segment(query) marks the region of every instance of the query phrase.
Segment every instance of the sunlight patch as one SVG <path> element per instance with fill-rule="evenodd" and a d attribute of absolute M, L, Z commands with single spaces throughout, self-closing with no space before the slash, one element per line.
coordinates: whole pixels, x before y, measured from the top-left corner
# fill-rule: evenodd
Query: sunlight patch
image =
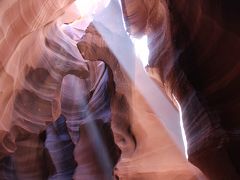
<path fill-rule="evenodd" d="M 136 55 L 141 61 L 143 65 L 143 67 L 146 67 L 148 64 L 149 51 L 147 43 L 147 37 L 146 35 L 144 36 L 143 37 L 139 39 L 131 37 L 131 39 L 134 45 Z"/>
<path fill-rule="evenodd" d="M 177 104 L 180 116 L 180 124 L 182 136 L 185 149 L 185 155 L 188 160 L 188 156 L 187 149 L 188 149 L 187 140 L 183 124 L 182 114 L 182 110 L 180 105 L 176 98 L 175 99 L 175 95 L 174 98 Z"/>
<path fill-rule="evenodd" d="M 109 4 L 110 0 L 77 0 L 74 2 L 76 6 L 80 12 L 80 14 L 82 17 L 91 16 L 107 6 Z"/>

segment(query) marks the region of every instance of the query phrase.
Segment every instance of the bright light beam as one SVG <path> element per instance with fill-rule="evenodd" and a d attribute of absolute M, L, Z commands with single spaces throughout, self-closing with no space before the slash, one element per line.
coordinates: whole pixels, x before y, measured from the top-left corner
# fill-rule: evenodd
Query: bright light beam
<path fill-rule="evenodd" d="M 176 103 L 178 107 L 180 118 L 180 123 L 181 131 L 183 139 L 184 146 L 185 150 L 185 155 L 188 160 L 188 155 L 187 150 L 188 148 L 186 136 L 183 123 L 182 114 L 182 110 L 180 105 L 175 96 L 173 96 L 175 101 L 176 101 Z"/>
<path fill-rule="evenodd" d="M 136 55 L 141 61 L 143 65 L 143 67 L 146 67 L 148 64 L 149 51 L 148 46 L 147 40 L 148 40 L 146 35 L 143 36 L 143 37 L 139 39 L 131 37 L 130 37 L 134 45 Z"/>
<path fill-rule="evenodd" d="M 158 117 L 165 128 L 168 132 L 170 136 L 174 141 L 179 149 L 184 155 L 184 142 L 183 142 L 180 124 L 176 122 L 178 122 L 180 118 L 178 112 L 164 95 L 159 88 L 145 72 L 144 67 L 148 64 L 148 59 L 149 51 L 147 47 L 147 37 L 145 36 L 139 40 L 131 38 L 132 42 L 124 28 L 124 24 L 123 15 L 121 9 L 121 3 L 119 7 L 118 2 L 112 0 L 114 6 L 111 8 L 106 16 L 107 20 L 103 18 L 98 19 L 92 22 L 100 34 L 112 51 L 117 58 L 119 62 L 126 72 L 131 80 L 134 82 L 137 88 L 146 100 L 152 109 Z M 78 7 L 81 12 L 82 10 L 83 17 L 90 14 L 91 15 L 96 12 L 96 5 L 99 0 L 77 0 L 76 2 Z M 114 29 L 118 29 L 122 37 L 121 41 L 115 42 L 109 34 L 105 29 L 98 25 L 98 21 L 102 24 L 106 23 L 111 25 L 115 24 L 116 28 Z M 142 62 L 143 66 L 141 66 L 137 59 L 133 49 L 133 43 L 137 55 Z M 140 73 L 136 80 L 135 72 L 135 68 L 140 68 Z M 107 16 L 111 16 L 110 20 Z M 139 65 L 138 67 L 135 65 Z"/>
<path fill-rule="evenodd" d="M 146 100 L 154 112 L 158 117 L 165 128 L 177 146 L 184 156 L 184 147 L 181 132 L 180 124 L 178 123 L 180 118 L 178 112 L 169 101 L 164 94 L 159 88 L 152 80 L 144 71 L 143 67 L 137 67 L 142 71 L 136 80 L 135 71 L 136 65 L 140 65 L 139 64 L 136 59 L 133 48 L 133 44 L 130 39 L 123 26 L 123 21 L 120 25 L 118 18 L 122 18 L 121 7 L 115 7 L 120 5 L 112 0 L 112 7 L 108 7 L 115 9 L 113 13 L 112 9 L 109 9 L 109 12 L 104 12 L 109 14 L 105 15 L 111 17 L 107 22 L 108 24 L 115 25 L 115 29 L 119 29 L 119 32 L 121 32 L 121 41 L 114 41 L 107 31 L 101 26 L 99 26 L 99 21 L 102 25 L 106 23 L 106 19 L 94 19 L 93 23 L 100 34 L 114 54 L 123 68 L 125 70 L 129 77 L 135 84 L 137 88 Z"/>

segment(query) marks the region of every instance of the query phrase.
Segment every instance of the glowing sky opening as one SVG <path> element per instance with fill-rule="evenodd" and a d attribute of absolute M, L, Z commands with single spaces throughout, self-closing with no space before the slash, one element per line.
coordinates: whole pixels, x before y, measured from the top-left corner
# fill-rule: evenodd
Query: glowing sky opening
<path fill-rule="evenodd" d="M 100 10 L 104 8 L 109 4 L 110 0 L 77 0 L 74 2 L 77 9 L 78 9 L 81 16 L 82 17 L 87 18 L 85 17 L 90 17 L 94 14 L 98 12 Z M 140 59 L 143 65 L 143 67 L 146 67 L 148 65 L 148 61 L 149 51 L 147 44 L 147 37 L 146 35 L 141 38 L 138 39 L 133 37 L 130 37 L 134 45 L 135 51 L 136 56 Z M 118 0 L 119 4 L 122 9 L 120 0 Z M 122 19 L 124 22 L 123 16 Z M 124 27 L 125 29 L 126 31 L 126 27 Z M 124 24 L 125 26 L 125 23 Z"/>
<path fill-rule="evenodd" d="M 86 17 L 91 16 L 96 13 L 100 10 L 104 8 L 109 4 L 110 0 L 76 0 L 74 3 L 79 11 L 81 16 L 82 17 Z"/>

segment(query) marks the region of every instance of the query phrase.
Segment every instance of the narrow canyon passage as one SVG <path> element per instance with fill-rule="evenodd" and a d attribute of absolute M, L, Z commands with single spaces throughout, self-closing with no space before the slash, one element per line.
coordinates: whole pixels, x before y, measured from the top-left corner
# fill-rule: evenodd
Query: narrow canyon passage
<path fill-rule="evenodd" d="M 140 179 L 173 180 L 201 179 L 220 180 L 236 180 L 240 179 L 239 134 L 240 76 L 239 52 L 240 44 L 239 36 L 240 32 L 239 20 L 240 4 L 236 1 L 229 2 L 222 0 L 207 2 L 197 0 L 190 2 L 182 0 L 36 0 L 1 0 L 0 5 L 0 174 L 0 180 L 36 180 L 40 179 L 61 180 L 75 179 L 80 180 Z"/>

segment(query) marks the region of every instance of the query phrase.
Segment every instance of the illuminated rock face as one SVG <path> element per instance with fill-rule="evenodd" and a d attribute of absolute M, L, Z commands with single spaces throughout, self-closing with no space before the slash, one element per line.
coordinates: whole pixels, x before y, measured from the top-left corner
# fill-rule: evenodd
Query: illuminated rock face
<path fill-rule="evenodd" d="M 74 74 L 81 78 L 86 78 L 88 75 L 88 71 L 87 66 L 80 57 L 76 48 L 74 51 L 74 46 L 71 47 L 71 41 L 68 41 L 62 32 L 58 30 L 58 26 L 54 24 L 51 24 L 41 29 L 32 33 L 22 40 L 18 47 L 4 67 L 2 71 L 2 77 L 7 77 L 2 80 L 3 83 L 8 83 L 8 89 L 5 89 L 4 84 L 0 85 L 3 89 L 1 98 L 1 107 L 3 107 L 1 115 L 1 132 L 4 144 L 4 138 L 9 138 L 3 134 L 16 126 L 20 127 L 31 133 L 39 133 L 46 127 L 47 123 L 53 122 L 55 120 L 59 117 L 61 111 L 60 100 L 60 93 L 62 80 L 65 75 L 70 74 Z M 2 151 L 10 152 L 14 151 L 15 146 L 3 145 L 2 146 Z M 13 136 L 9 137 L 14 144 L 16 133 Z M 68 46 L 60 45 L 59 42 L 68 42 Z M 6 99 L 6 94 L 12 92 Z"/>
<path fill-rule="evenodd" d="M 51 34 L 59 28 L 54 25 L 49 25 L 43 28 L 43 25 L 56 18 L 59 11 L 66 6 L 70 2 L 56 2 L 56 6 L 52 7 L 50 1 L 34 3 L 31 1 L 23 3 L 22 1 L 3 1 L 1 5 L 2 10 L 1 21 L 1 51 L 0 53 L 3 58 L 1 60 L 1 86 L 1 97 L 0 101 L 1 109 L 0 123 L 1 129 L 1 153 L 10 153 L 15 150 L 14 143 L 17 134 L 13 134 L 9 136 L 5 134 L 16 126 L 20 127 L 30 132 L 37 133 L 48 123 L 56 119 L 60 113 L 60 89 L 63 76 L 74 69 L 83 77 L 87 77 L 88 73 L 86 65 L 82 61 L 78 61 L 70 54 L 75 52 L 72 47 L 56 47 L 56 41 L 60 41 L 64 39 L 59 30 L 54 37 Z M 61 58 L 57 58 L 61 53 L 55 52 L 56 48 L 62 48 L 64 53 Z M 12 141 L 13 144 L 4 144 L 5 137 Z M 76 66 L 81 67 L 79 71 L 76 70 Z M 66 59 L 71 58 L 67 65 Z M 49 59 L 55 59 L 56 61 L 49 61 Z M 30 7 L 26 4 L 33 4 Z M 15 13 L 13 18 L 11 13 Z M 46 8 L 40 11 L 42 7 Z M 43 15 L 49 16 L 47 18 Z"/>
<path fill-rule="evenodd" d="M 103 179 L 111 177 L 113 166 L 118 157 L 118 151 L 115 146 L 109 124 L 110 118 L 108 86 L 108 69 L 103 62 L 89 63 L 83 59 L 75 43 L 83 35 L 85 24 L 81 24 L 79 28 L 65 26 L 55 21 L 72 1 L 2 1 L 1 6 L 1 54 L 0 73 L 0 105 L 1 109 L 0 122 L 0 148 L 1 166 L 0 173 L 2 179 L 73 179 Z M 101 158 L 104 154 L 108 161 L 106 165 L 102 165 Z M 60 114 L 64 115 L 58 119 Z"/>
<path fill-rule="evenodd" d="M 171 109 L 158 109 L 169 116 L 159 117 L 157 102 L 143 92 L 154 84 L 135 57 L 133 46 L 123 27 L 119 5 L 113 0 L 109 7 L 99 15 L 85 32 L 86 23 L 74 23 L 66 26 L 56 21 L 63 13 L 66 7 L 71 4 L 72 0 L 2 0 L 0 4 L 0 57 L 0 178 L 5 179 L 81 179 L 85 180 L 98 179 L 139 179 L 206 179 L 200 169 L 211 179 L 239 179 L 239 111 L 238 83 L 239 79 L 239 28 L 237 19 L 228 13 L 230 11 L 238 15 L 237 4 L 231 5 L 222 1 L 222 7 L 214 9 L 214 2 L 208 3 L 197 0 L 193 2 L 182 1 L 130 0 L 122 0 L 122 8 L 128 31 L 136 38 L 148 34 L 150 55 L 148 71 L 162 91 L 174 102 L 173 94 L 181 105 L 188 144 L 189 159 L 195 166 L 187 162 L 178 144 L 164 124 L 162 119 L 179 125 L 179 119 L 164 119 L 178 113 L 165 96 L 157 99 Z M 180 128 L 175 128 L 174 133 L 180 139 Z"/>
<path fill-rule="evenodd" d="M 123 26 L 119 26 L 117 31 L 111 29 L 117 20 L 117 15 L 112 17 L 114 21 L 108 21 L 108 25 L 102 24 L 107 14 L 111 14 L 110 8 L 115 9 L 116 15 L 120 9 L 115 6 L 119 5 L 113 1 L 107 8 L 88 28 L 82 39 L 78 44 L 78 48 L 85 59 L 91 60 L 102 59 L 111 68 L 113 79 L 115 92 L 111 100 L 111 104 L 112 120 L 111 125 L 113 132 L 115 142 L 121 150 L 121 155 L 114 171 L 115 176 L 121 179 L 173 179 L 177 178 L 182 179 L 192 179 L 205 178 L 200 171 L 189 163 L 187 161 L 178 147 L 165 129 L 158 116 L 154 113 L 154 108 L 149 105 L 145 98 L 141 95 L 141 91 L 138 87 L 136 82 L 140 81 L 147 86 L 149 85 L 144 76 L 145 73 L 140 64 L 132 54 L 134 48 L 128 36 L 123 33 Z M 122 49 L 124 56 L 118 56 L 118 54 L 114 54 L 118 49 Z M 127 69 L 124 64 L 127 61 L 129 61 Z M 168 113 L 175 113 L 175 109 Z M 109 43 L 112 45 L 108 47 Z M 122 57 L 124 59 L 118 59 Z"/>
<path fill-rule="evenodd" d="M 170 0 L 167 5 L 164 1 L 145 1 L 123 0 L 125 18 L 127 22 L 129 31 L 137 36 L 147 33 L 149 35 L 150 63 L 150 71 L 156 71 L 157 77 L 164 86 L 170 96 L 174 95 L 180 103 L 182 108 L 184 125 L 188 143 L 188 153 L 190 162 L 197 166 L 211 179 L 239 179 L 239 148 L 239 119 L 240 115 L 238 110 L 240 101 L 238 93 L 240 76 L 239 61 L 240 54 L 238 50 L 240 46 L 239 36 L 240 32 L 239 23 L 239 11 L 240 5 L 238 1 L 229 2 L 225 1 L 214 1 L 208 2 L 202 1 L 198 1 L 191 2 L 183 0 L 179 1 Z M 139 12 L 140 6 L 143 10 L 141 16 L 131 16 Z"/>

